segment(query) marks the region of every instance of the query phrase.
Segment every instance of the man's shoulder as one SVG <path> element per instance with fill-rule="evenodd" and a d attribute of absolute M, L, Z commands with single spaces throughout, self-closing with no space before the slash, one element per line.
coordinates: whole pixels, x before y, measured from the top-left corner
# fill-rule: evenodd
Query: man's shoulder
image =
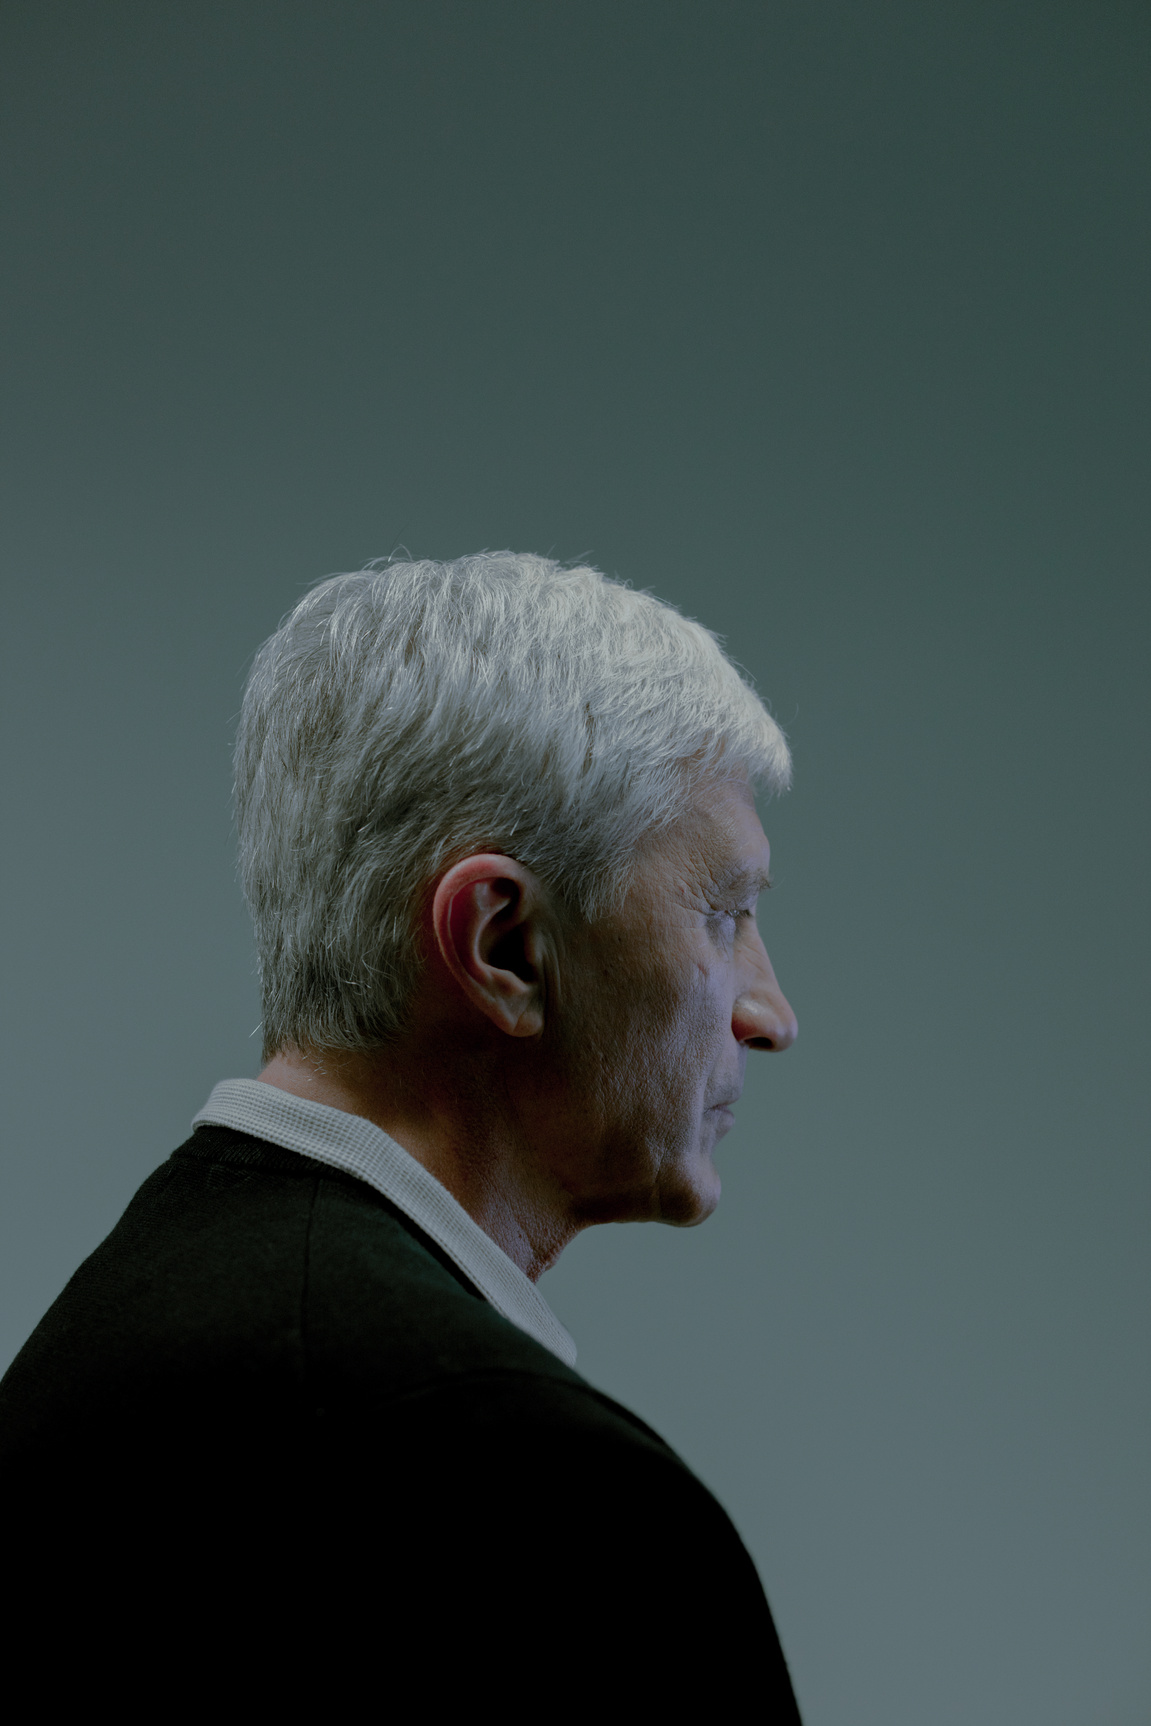
<path fill-rule="evenodd" d="M 494 1309 L 432 1240 L 376 1190 L 342 1171 L 227 1128 L 201 1129 L 145 1181 L 115 1228 L 73 1277 L 0 1383 L 0 1463 L 11 1481 L 69 1483 L 78 1504 L 91 1498 L 96 1481 L 114 1482 L 138 1504 L 158 1500 L 178 1478 L 186 1506 L 243 1502 L 278 1505 L 304 1477 L 387 1481 L 388 1518 L 467 1522 L 485 1514 L 469 1483 L 486 1481 L 484 1503 L 585 1504 L 638 1503 L 651 1493 L 700 1505 L 708 1496 L 669 1446 L 640 1419 L 602 1393 Z"/>
<path fill-rule="evenodd" d="M 353 1175 L 226 1127 L 202 1127 L 146 1180 L 111 1233 L 77 1272 L 22 1350 L 0 1386 L 0 1447 L 79 1424 L 228 1421 L 288 1423 L 380 1421 L 418 1428 L 425 1415 L 490 1424 L 503 1417 L 546 1426 L 577 1424 L 660 1445 L 654 1434 L 495 1310 L 441 1248 L 385 1197 Z"/>
<path fill-rule="evenodd" d="M 305 1157 L 225 1129 L 202 1129 L 148 1179 L 108 1238 L 81 1268 L 0 1383 L 0 1453 L 16 1567 L 32 1575 L 47 1553 L 80 1567 L 90 1553 L 119 1555 L 134 1612 L 148 1616 L 154 1590 L 189 1623 L 209 1599 L 246 1624 L 254 1601 L 275 1607 L 260 1636 L 286 1660 L 298 1615 L 280 1609 L 286 1578 L 307 1578 L 309 1622 L 326 1649 L 376 1648 L 382 1622 L 425 1658 L 439 1658 L 440 1624 L 478 1661 L 518 1627 L 517 1661 L 552 1671 L 556 1636 L 576 1635 L 591 1691 L 617 1681 L 613 1651 L 621 1637 L 645 1650 L 667 1635 L 665 1590 L 678 1606 L 690 1596 L 698 1635 L 728 1638 L 755 1683 L 782 1697 L 779 1721 L 796 1718 L 776 1637 L 753 1564 L 719 1503 L 656 1433 L 503 1318 L 414 1224 L 367 1184 Z M 451 1620 L 426 1615 L 423 1604 L 448 1600 Z M 636 1668 L 646 1688 L 658 1680 L 644 1658 Z"/>

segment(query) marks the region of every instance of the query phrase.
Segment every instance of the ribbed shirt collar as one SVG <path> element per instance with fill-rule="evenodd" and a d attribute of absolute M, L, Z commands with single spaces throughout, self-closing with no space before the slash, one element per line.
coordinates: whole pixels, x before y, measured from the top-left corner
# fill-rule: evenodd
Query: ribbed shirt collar
<path fill-rule="evenodd" d="M 529 1278 L 487 1235 L 439 1181 L 386 1133 L 365 1118 L 297 1097 L 260 1080 L 240 1079 L 219 1082 L 192 1125 L 221 1125 L 300 1153 L 356 1176 L 384 1195 L 440 1246 L 497 1311 L 571 1367 L 576 1363 L 576 1345 Z"/>

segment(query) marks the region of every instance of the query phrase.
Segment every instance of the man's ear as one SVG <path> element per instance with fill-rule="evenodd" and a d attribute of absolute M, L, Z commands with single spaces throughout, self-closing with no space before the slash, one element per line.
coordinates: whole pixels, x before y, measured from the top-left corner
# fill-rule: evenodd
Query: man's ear
<path fill-rule="evenodd" d="M 500 1029 L 511 1036 L 527 1037 L 539 1034 L 545 1019 L 546 969 L 550 951 L 548 901 L 533 872 L 503 854 L 482 854 L 469 857 L 450 868 L 437 883 L 431 906 L 433 930 L 441 956 L 466 998 Z"/>

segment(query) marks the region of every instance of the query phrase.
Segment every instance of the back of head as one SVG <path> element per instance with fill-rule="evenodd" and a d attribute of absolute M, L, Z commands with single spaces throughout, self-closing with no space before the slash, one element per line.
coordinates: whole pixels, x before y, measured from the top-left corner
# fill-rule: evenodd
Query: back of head
<path fill-rule="evenodd" d="M 665 604 L 583 567 L 569 568 L 540 557 L 500 551 L 443 562 L 394 562 L 327 579 L 311 590 L 257 654 L 245 695 L 236 751 L 236 799 L 242 884 L 254 919 L 263 993 L 265 1055 L 284 1047 L 368 1049 L 396 1037 L 421 966 L 419 930 L 424 897 L 441 870 L 475 851 L 504 851 L 534 871 L 573 913 L 590 918 L 624 891 L 639 836 L 673 819 L 689 782 L 715 771 L 741 773 L 775 791 L 787 785 L 790 759 L 781 732 L 708 631 Z"/>

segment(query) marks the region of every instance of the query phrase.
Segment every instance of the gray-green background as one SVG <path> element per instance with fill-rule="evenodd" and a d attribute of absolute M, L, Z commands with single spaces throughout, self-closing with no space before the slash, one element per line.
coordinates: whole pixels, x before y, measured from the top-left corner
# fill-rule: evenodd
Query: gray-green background
<path fill-rule="evenodd" d="M 403 546 L 432 557 L 503 545 L 589 560 L 676 602 L 723 633 L 793 739 L 796 790 L 766 812 L 779 880 L 760 921 L 802 1030 L 786 1059 L 755 1058 L 738 1126 L 721 1151 L 726 1199 L 702 1230 L 604 1229 L 581 1238 L 543 1286 L 580 1343 L 583 1370 L 662 1429 L 726 1502 L 765 1577 L 809 1726 L 1135 1726 L 1151 1719 L 1147 1452 L 1146 795 L 1148 216 L 1151 14 L 1142 3 L 845 3 L 208 0 L 9 0 L 3 12 L 3 395 L 4 1004 L 3 1359 L 7 1360 L 219 1078 L 255 1072 L 258 1009 L 246 923 L 231 869 L 229 742 L 248 657 L 311 580 Z M 668 1599 L 669 1638 L 690 1637 L 692 1600 Z"/>

